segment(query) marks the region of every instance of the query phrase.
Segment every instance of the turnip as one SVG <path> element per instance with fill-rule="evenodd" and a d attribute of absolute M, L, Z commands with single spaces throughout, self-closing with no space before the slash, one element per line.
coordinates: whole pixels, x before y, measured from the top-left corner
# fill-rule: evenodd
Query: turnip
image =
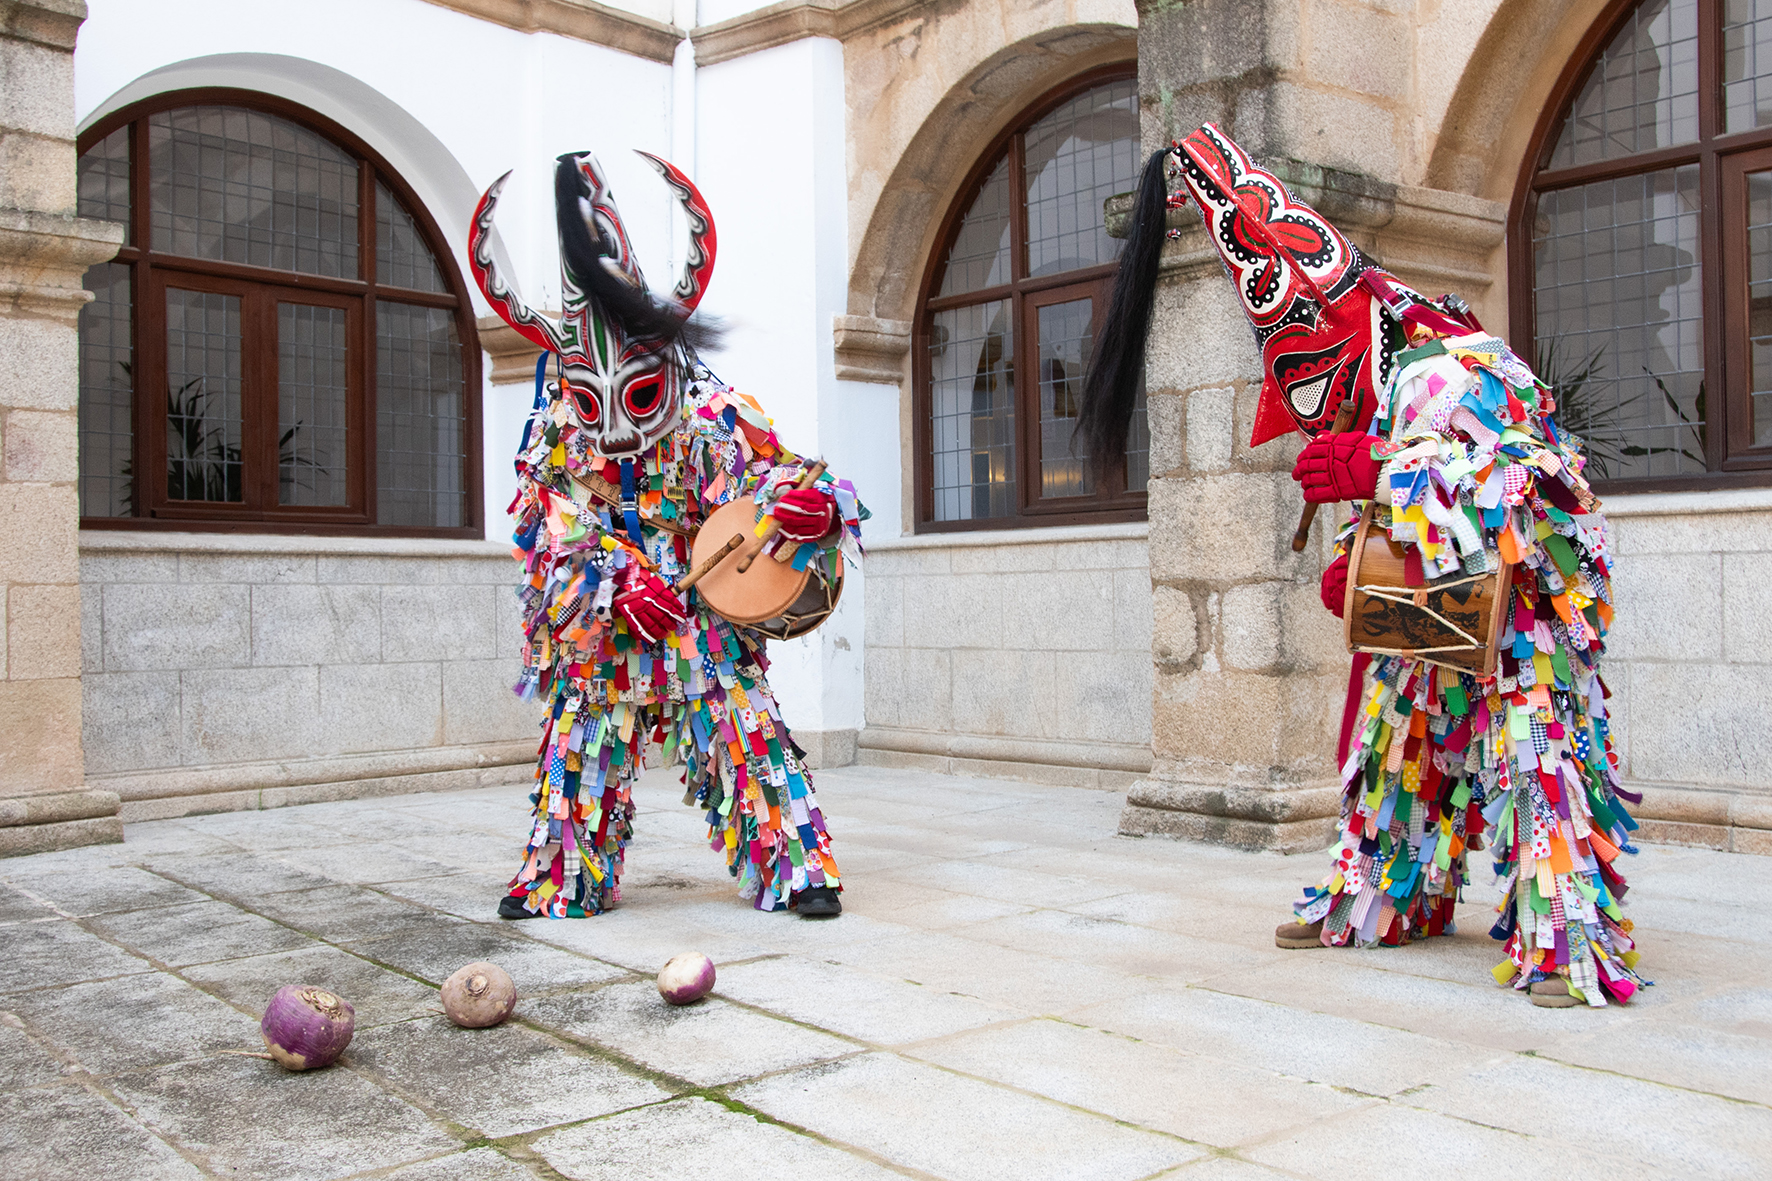
<path fill-rule="evenodd" d="M 291 1072 L 328 1067 L 339 1057 L 351 1041 L 354 1031 L 354 1009 L 348 1002 L 335 994 L 314 986 L 285 985 L 274 995 L 261 1021 L 261 1032 L 270 1057 Z"/>
<path fill-rule="evenodd" d="M 687 1005 L 700 999 L 713 989 L 715 981 L 715 967 L 708 957 L 699 953 L 684 953 L 673 958 L 662 968 L 657 978 L 658 991 L 665 1001 L 673 1005 Z"/>
<path fill-rule="evenodd" d="M 482 1028 L 498 1025 L 510 1016 L 517 998 L 513 982 L 504 970 L 488 962 L 474 962 L 454 972 L 442 985 L 441 998 L 445 1015 L 456 1025 L 465 1028 Z"/>

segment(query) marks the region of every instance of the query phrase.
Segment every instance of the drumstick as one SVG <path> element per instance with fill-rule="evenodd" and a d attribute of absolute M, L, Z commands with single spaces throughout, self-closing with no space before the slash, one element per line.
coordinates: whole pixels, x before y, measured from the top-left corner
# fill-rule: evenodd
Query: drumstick
<path fill-rule="evenodd" d="M 1302 552 L 1308 543 L 1309 535 L 1319 504 L 1314 502 L 1307 502 L 1303 507 L 1299 523 L 1291 541 L 1292 552 Z M 1350 395 L 1342 404 L 1330 428 L 1331 433 L 1341 433 L 1350 429 L 1358 409 L 1358 391 L 1350 391 Z"/>
<path fill-rule="evenodd" d="M 737 567 L 738 574 L 745 573 L 763 547 L 780 527 L 780 523 L 771 513 L 758 540 L 758 544 L 746 554 Z M 826 469 L 824 461 L 818 461 L 806 472 L 795 486 L 797 490 L 809 489 Z"/>
<path fill-rule="evenodd" d="M 701 563 L 677 582 L 674 589 L 680 593 L 688 590 L 713 569 L 725 558 L 744 543 L 746 537 L 741 533 L 735 533 L 721 548 Z"/>

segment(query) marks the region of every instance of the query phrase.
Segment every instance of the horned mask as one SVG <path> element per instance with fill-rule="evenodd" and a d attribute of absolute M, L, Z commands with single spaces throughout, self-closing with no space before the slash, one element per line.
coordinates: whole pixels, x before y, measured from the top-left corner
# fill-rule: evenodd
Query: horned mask
<path fill-rule="evenodd" d="M 689 225 L 689 249 L 682 275 L 669 300 L 655 303 L 648 291 L 603 171 L 592 153 L 560 155 L 555 174 L 556 215 L 562 266 L 562 314 L 556 321 L 531 310 L 501 277 L 491 251 L 491 231 L 496 203 L 511 173 L 493 182 L 476 207 L 470 233 L 470 263 L 480 288 L 502 319 L 524 338 L 559 357 L 562 396 L 599 455 L 616 460 L 635 458 L 673 429 L 680 413 L 686 366 L 676 336 L 704 295 L 715 261 L 716 233 L 707 205 L 693 183 L 673 165 L 649 153 L 638 153 L 659 171 L 685 211 Z"/>
<path fill-rule="evenodd" d="M 1295 198 L 1275 175 L 1258 167 L 1237 144 L 1208 122 L 1173 147 L 1187 190 L 1203 211 L 1207 232 L 1233 283 L 1262 353 L 1263 382 L 1250 445 L 1260 444 L 1296 428 L 1312 437 L 1330 427 L 1344 401 L 1356 400 L 1355 425 L 1368 424 L 1396 352 L 1407 343 L 1404 318 L 1462 333 L 1469 326 L 1452 323 L 1424 298 L 1378 268 L 1318 212 Z"/>

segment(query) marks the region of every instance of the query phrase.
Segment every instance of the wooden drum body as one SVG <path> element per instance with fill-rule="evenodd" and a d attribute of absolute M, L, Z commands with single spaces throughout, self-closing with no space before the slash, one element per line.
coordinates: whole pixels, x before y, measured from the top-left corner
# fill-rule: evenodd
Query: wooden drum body
<path fill-rule="evenodd" d="M 757 505 L 747 497 L 741 497 L 717 508 L 701 527 L 692 544 L 691 567 L 696 568 L 717 553 L 735 534 L 746 538 L 746 544 L 712 567 L 694 586 L 710 609 L 730 622 L 756 630 L 774 639 L 789 639 L 813 630 L 834 612 L 842 589 L 842 567 L 832 580 L 818 567 L 800 571 L 767 555 L 758 555 L 745 572 L 738 571 L 742 556 L 756 544 Z"/>
<path fill-rule="evenodd" d="M 1367 505 L 1352 547 L 1344 609 L 1345 637 L 1349 651 L 1406 656 L 1485 678 L 1495 675 L 1498 661 L 1497 643 L 1504 619 L 1513 566 L 1505 562 L 1492 573 L 1439 580 L 1426 585 L 1410 585 L 1406 573 L 1405 546 L 1390 539 L 1385 529 L 1375 524 L 1375 505 Z"/>

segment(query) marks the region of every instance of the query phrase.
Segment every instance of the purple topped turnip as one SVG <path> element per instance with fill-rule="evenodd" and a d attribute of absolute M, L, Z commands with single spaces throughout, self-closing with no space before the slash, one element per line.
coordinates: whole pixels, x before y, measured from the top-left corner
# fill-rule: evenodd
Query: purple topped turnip
<path fill-rule="evenodd" d="M 475 962 L 461 968 L 445 981 L 441 989 L 441 998 L 445 1015 L 456 1025 L 465 1028 L 481 1028 L 494 1026 L 504 1021 L 513 1011 L 517 997 L 513 982 L 508 974 L 496 965 L 486 962 Z"/>
<path fill-rule="evenodd" d="M 672 958 L 661 970 L 657 979 L 658 991 L 665 1001 L 673 1005 L 686 1005 L 701 999 L 713 988 L 715 981 L 715 967 L 708 957 L 699 953 L 685 953 Z"/>
<path fill-rule="evenodd" d="M 279 989 L 268 1006 L 261 1022 L 261 1033 L 271 1058 L 286 1069 L 301 1071 L 329 1066 L 339 1057 L 351 1041 L 354 1031 L 354 1008 L 342 998 L 319 987 L 287 985 Z"/>

